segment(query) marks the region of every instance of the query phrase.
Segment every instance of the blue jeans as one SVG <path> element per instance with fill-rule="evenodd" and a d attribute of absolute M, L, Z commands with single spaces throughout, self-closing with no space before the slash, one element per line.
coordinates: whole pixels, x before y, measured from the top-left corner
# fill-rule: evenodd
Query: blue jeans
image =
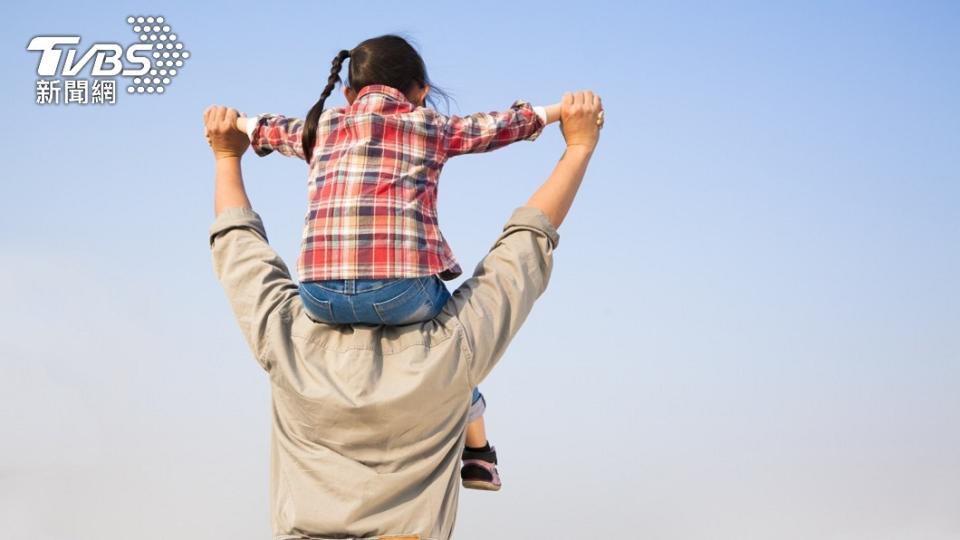
<path fill-rule="evenodd" d="M 332 324 L 363 324 L 397 326 L 430 320 L 438 314 L 451 296 L 438 276 L 420 278 L 379 280 L 332 280 L 300 283 L 299 292 L 308 315 L 315 321 Z"/>
<path fill-rule="evenodd" d="M 435 317 L 450 298 L 449 292 L 441 279 L 436 276 L 422 278 L 371 280 L 331 280 L 300 283 L 299 293 L 309 317 L 315 321 L 331 324 L 367 324 L 396 326 L 429 320 Z M 472 411 L 481 416 L 486 402 L 481 406 L 478 401 L 484 398 L 478 389 L 474 387 L 471 399 Z"/>

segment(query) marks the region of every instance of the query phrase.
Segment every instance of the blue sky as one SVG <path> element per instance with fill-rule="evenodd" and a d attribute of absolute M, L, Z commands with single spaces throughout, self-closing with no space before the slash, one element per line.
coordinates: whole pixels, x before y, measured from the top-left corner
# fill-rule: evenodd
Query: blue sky
<path fill-rule="evenodd" d="M 566 90 L 591 88 L 603 97 L 608 122 L 580 195 L 563 227 L 552 284 L 504 360 L 484 384 L 491 440 L 500 450 L 505 487 L 499 494 L 463 494 L 456 538 L 616 536 L 668 539 L 943 539 L 960 537 L 960 249 L 960 6 L 953 2 L 510 3 L 195 3 L 12 4 L 0 24 L 5 179 L 0 184 L 0 225 L 2 229 L 0 371 L 0 532 L 37 538 L 119 538 L 135 528 L 139 537 L 267 538 L 268 383 L 244 346 L 211 268 L 205 233 L 212 220 L 212 159 L 202 137 L 201 109 L 214 102 L 248 111 L 304 114 L 320 92 L 333 54 L 370 36 L 397 31 L 415 40 L 436 83 L 454 95 L 453 114 L 505 108 L 516 98 L 550 104 Z M 163 96 L 125 96 L 114 107 L 34 105 L 37 54 L 25 51 L 32 35 L 78 34 L 84 42 L 133 40 L 125 19 L 129 14 L 164 15 L 193 55 Z M 555 125 L 536 141 L 450 161 L 442 176 L 439 207 L 442 229 L 465 269 L 476 265 L 511 212 L 545 179 L 564 147 Z M 305 168 L 289 158 L 243 158 L 248 190 L 275 247 L 291 264 L 296 257 L 305 201 Z"/>

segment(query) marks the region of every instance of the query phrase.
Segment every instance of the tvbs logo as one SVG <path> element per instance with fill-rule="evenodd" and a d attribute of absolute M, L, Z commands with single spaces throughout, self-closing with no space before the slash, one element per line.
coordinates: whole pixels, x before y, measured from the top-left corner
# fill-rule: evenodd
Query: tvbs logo
<path fill-rule="evenodd" d="M 131 94 L 163 94 L 190 55 L 163 16 L 129 16 L 126 20 L 139 40 L 126 46 L 113 42 L 94 43 L 84 50 L 80 48 L 81 37 L 72 35 L 36 36 L 27 44 L 27 50 L 40 53 L 37 71 L 36 95 L 38 104 L 114 104 L 117 96 L 117 77 L 127 77 L 126 93 Z M 93 79 L 89 80 L 75 78 L 86 69 Z"/>
<path fill-rule="evenodd" d="M 153 50 L 153 46 L 148 44 L 135 44 L 128 47 L 124 55 L 123 47 L 116 43 L 97 43 L 91 46 L 84 55 L 77 60 L 77 48 L 66 49 L 66 58 L 60 70 L 62 51 L 58 47 L 79 45 L 81 38 L 77 36 L 37 36 L 32 39 L 26 49 L 33 51 L 40 51 L 41 55 L 37 70 L 38 76 L 75 76 L 94 59 L 90 74 L 96 77 L 123 75 L 128 76 L 144 75 L 149 71 L 151 63 L 149 53 Z M 137 67 L 126 68 L 121 60 L 122 57 Z"/>

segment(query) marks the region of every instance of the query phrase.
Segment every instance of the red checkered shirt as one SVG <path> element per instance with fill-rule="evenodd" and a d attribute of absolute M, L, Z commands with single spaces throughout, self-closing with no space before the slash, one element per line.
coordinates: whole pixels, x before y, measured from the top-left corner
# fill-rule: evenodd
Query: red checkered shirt
<path fill-rule="evenodd" d="M 364 86 L 351 106 L 326 110 L 320 117 L 315 149 L 309 166 L 308 193 L 309 204 L 297 268 L 302 282 L 342 279 L 383 279 L 419 277 L 437 274 L 449 280 L 462 272 L 440 231 L 437 218 L 437 185 L 440 172 L 448 157 L 493 150 L 519 140 L 534 140 L 543 128 L 543 121 L 528 103 L 519 100 L 506 112 L 478 113 L 465 117 L 445 116 L 429 108 L 415 106 L 400 92 L 384 85 Z M 260 115 L 251 134 L 251 145 L 261 157 L 275 151 L 304 159 L 301 141 L 304 120 L 276 115 Z"/>

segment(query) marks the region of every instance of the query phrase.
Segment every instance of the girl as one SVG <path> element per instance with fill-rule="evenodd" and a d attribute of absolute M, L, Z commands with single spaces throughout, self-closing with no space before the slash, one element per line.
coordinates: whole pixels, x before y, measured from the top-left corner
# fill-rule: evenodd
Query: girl
<path fill-rule="evenodd" d="M 238 119 L 238 128 L 248 133 L 253 148 L 260 157 L 275 151 L 306 160 L 309 168 L 308 189 L 309 204 L 298 265 L 302 302 L 311 318 L 322 323 L 402 325 L 434 319 L 450 296 L 443 282 L 462 273 L 439 229 L 436 206 L 438 176 L 447 158 L 462 154 L 490 151 L 519 140 L 534 140 L 545 125 L 559 119 L 559 104 L 539 109 L 519 100 L 506 112 L 476 114 L 465 117 L 446 116 L 424 106 L 431 88 L 422 58 L 408 42 L 397 36 L 387 35 L 366 40 L 351 50 L 341 50 L 333 60 L 327 84 L 304 120 L 274 115 Z M 465 487 L 492 490 L 500 489 L 495 450 L 487 443 L 482 416 L 485 400 L 474 388 L 461 474 Z M 349 106 L 324 110 L 324 105 L 339 79 L 345 60 L 350 59 L 344 94 Z"/>

